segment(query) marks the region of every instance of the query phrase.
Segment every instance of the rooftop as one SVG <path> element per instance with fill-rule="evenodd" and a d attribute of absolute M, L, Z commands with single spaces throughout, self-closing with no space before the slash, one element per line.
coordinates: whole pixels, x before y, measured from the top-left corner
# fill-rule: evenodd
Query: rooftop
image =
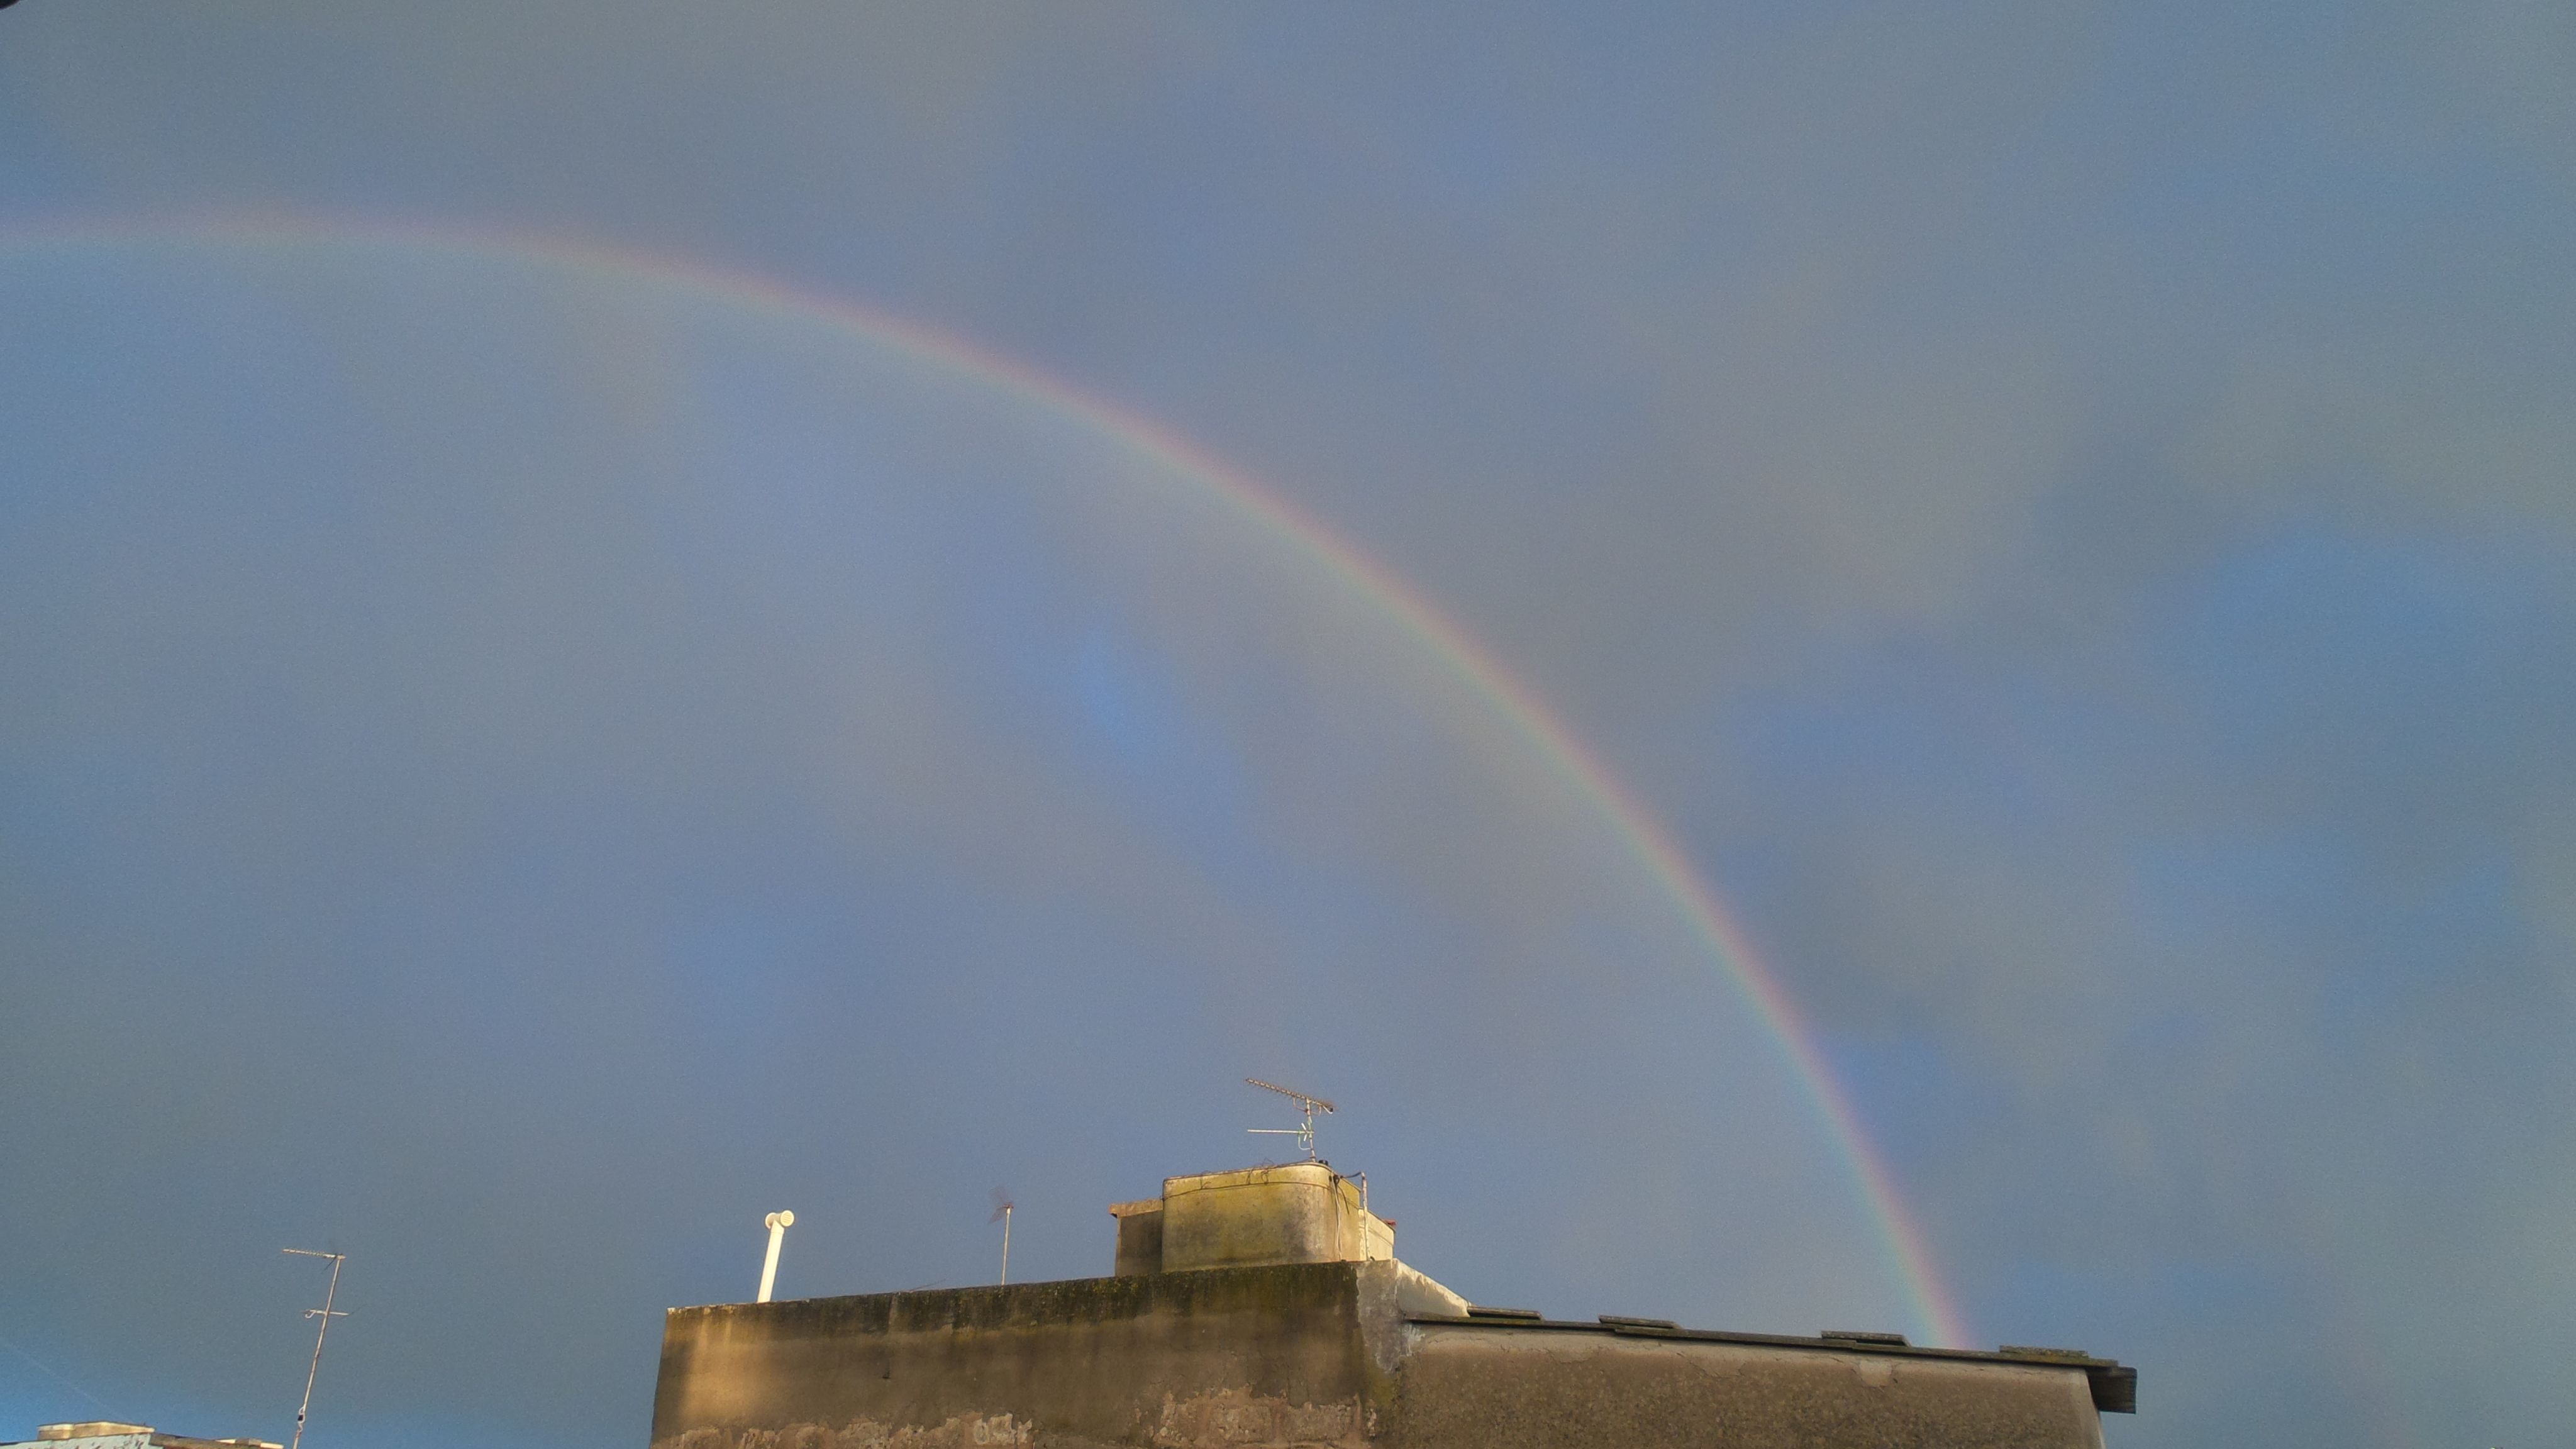
<path fill-rule="evenodd" d="M 1549 1320 L 1535 1310 L 1476 1306 L 1467 1309 L 1467 1322 L 1474 1326 L 1540 1332 L 1591 1334 L 1882 1355 L 1931 1360 L 2022 1363 L 2081 1368 L 2086 1373 L 2095 1407 L 2102 1412 L 2136 1413 L 2137 1370 L 2114 1360 L 2096 1358 L 2081 1350 L 2007 1344 L 1992 1351 L 1948 1349 L 1911 1345 L 1904 1334 L 1834 1329 L 1809 1337 L 1684 1328 L 1669 1320 L 1600 1315 L 1596 1320 Z M 1409 1322 L 1458 1322 L 1408 1314 Z"/>
<path fill-rule="evenodd" d="M 38 1425 L 36 1440 L 0 1445 L 0 1449 L 23 1449 L 40 1444 L 45 1449 L 283 1449 L 275 1442 L 243 1437 L 211 1439 L 160 1432 L 151 1426 L 114 1421 L 81 1421 Z"/>

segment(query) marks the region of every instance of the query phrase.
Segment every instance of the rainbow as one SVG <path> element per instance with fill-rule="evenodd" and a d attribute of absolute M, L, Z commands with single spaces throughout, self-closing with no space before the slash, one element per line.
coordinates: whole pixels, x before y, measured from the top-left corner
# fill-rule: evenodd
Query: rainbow
<path fill-rule="evenodd" d="M 326 218 L 260 216 L 135 223 L 19 225 L 0 231 L 0 260 L 75 249 L 365 247 L 550 267 L 617 282 L 660 286 L 756 313 L 787 317 L 847 332 L 1052 415 L 1158 465 L 1208 493 L 1287 546 L 1422 646 L 1613 827 L 1624 849 L 1667 897 L 1698 942 L 1753 1003 L 1835 1141 L 1883 1239 L 1883 1251 L 1909 1293 L 1914 1332 L 1941 1346 L 1968 1347 L 1973 1336 L 1933 1268 L 1921 1231 L 1904 1208 L 1886 1165 L 1777 977 L 1668 831 L 1546 703 L 1420 593 L 1293 503 L 1154 421 L 1027 364 L 949 332 L 830 295 L 720 265 L 548 235 Z"/>

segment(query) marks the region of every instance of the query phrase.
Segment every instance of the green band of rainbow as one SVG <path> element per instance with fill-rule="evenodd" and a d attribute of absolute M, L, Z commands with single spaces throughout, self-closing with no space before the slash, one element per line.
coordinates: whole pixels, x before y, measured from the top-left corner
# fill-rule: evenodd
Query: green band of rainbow
<path fill-rule="evenodd" d="M 1258 482 L 1142 416 L 1005 355 L 946 332 L 832 296 L 718 265 L 542 235 L 311 217 L 224 216 L 171 221 L 14 226 L 0 233 L 0 258 L 81 249 L 362 247 L 420 252 L 556 268 L 630 284 L 650 285 L 849 332 L 1056 416 L 1151 461 L 1216 497 L 1278 539 L 1417 641 L 1522 739 L 1532 752 L 1608 821 L 1625 849 L 1664 893 L 1702 946 L 1758 1011 L 1836 1144 L 1911 1301 L 1912 1332 L 1942 1346 L 1968 1346 L 1973 1338 L 1933 1269 L 1922 1235 L 1901 1204 L 1888 1169 L 1778 980 L 1667 830 L 1630 794 L 1555 712 L 1424 597 L 1334 532 Z"/>

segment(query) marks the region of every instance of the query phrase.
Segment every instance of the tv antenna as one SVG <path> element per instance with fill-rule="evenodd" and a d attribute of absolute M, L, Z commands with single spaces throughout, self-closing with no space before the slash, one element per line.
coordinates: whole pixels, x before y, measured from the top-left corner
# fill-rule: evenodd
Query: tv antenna
<path fill-rule="evenodd" d="M 1332 1102 L 1265 1081 L 1248 1077 L 1244 1080 L 1249 1085 L 1282 1095 L 1297 1103 L 1302 1113 L 1302 1126 L 1294 1129 L 1245 1129 L 1250 1133 L 1261 1135 L 1291 1135 L 1298 1139 L 1308 1161 L 1319 1160 L 1314 1148 L 1314 1116 L 1319 1111 L 1328 1115 L 1336 1111 Z"/>
<path fill-rule="evenodd" d="M 1007 1286 L 1007 1276 L 1011 1223 L 1015 1205 L 1006 1187 L 997 1186 L 990 1190 L 995 1209 L 987 1222 L 1000 1221 L 1003 1225 L 1000 1283 Z"/>
<path fill-rule="evenodd" d="M 320 1320 L 315 1350 L 308 1370 L 308 1379 L 296 1418 L 290 1449 L 299 1449 L 329 1324 L 333 1318 L 349 1315 L 332 1307 L 336 1297 L 336 1283 L 347 1256 L 341 1253 L 287 1248 L 281 1252 L 291 1255 L 329 1259 L 332 1265 L 325 1303 L 321 1308 L 305 1310 L 304 1317 Z"/>

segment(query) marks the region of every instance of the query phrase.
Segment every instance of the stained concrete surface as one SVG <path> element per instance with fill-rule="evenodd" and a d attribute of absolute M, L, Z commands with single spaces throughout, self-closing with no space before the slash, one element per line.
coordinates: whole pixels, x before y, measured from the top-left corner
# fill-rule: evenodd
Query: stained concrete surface
<path fill-rule="evenodd" d="M 655 1449 L 738 1449 L 767 1443 L 760 1432 L 830 1428 L 832 1445 L 867 1443 L 877 1431 L 947 1434 L 951 1425 L 972 1444 L 978 1426 L 1007 1422 L 1014 1437 L 1029 1425 L 1049 1443 L 1355 1442 L 1368 1399 L 1391 1393 L 1385 1370 L 1369 1363 L 1362 1322 L 1374 1319 L 1378 1341 L 1392 1343 L 1401 1323 L 1393 1264 L 1331 1263 L 1078 1280 L 1069 1282 L 674 1310 L 667 1322 L 654 1425 Z M 1234 1412 L 1191 1410 L 1230 1395 Z M 1324 1439 L 1309 1436 L 1326 1424 L 1338 1427 Z"/>
<path fill-rule="evenodd" d="M 1338 1262 L 1195 1271 L 935 1292 L 677 1309 L 667 1319 L 652 1449 L 963 1449 L 1001 1444 L 1043 1449 L 1213 1449 L 1217 1447 L 1459 1449 L 1666 1445 L 1735 1449 L 2100 1449 L 2098 1404 L 2135 1382 L 2132 1372 L 2101 1360 L 2012 1358 L 1884 1346 L 1408 1313 L 1429 1281 L 1394 1262 Z"/>
<path fill-rule="evenodd" d="M 1160 1234 L 1161 1270 L 1170 1271 L 1348 1260 L 1367 1261 L 1393 1259 L 1394 1226 L 1367 1210 L 1359 1184 L 1318 1161 L 1167 1178 L 1163 1186 Z"/>
<path fill-rule="evenodd" d="M 1416 1328 L 1401 1364 L 1399 1401 L 1384 1439 L 1397 1449 L 1483 1445 L 1724 1446 L 1728 1449 L 1798 1449 L 1845 1445 L 1884 1449 L 1947 1449 L 1951 1446 L 2101 1446 L 2099 1418 L 2085 1375 L 2054 1367 L 1686 1340 L 1660 1341 L 1588 1332 L 1541 1332 L 1470 1324 Z"/>

